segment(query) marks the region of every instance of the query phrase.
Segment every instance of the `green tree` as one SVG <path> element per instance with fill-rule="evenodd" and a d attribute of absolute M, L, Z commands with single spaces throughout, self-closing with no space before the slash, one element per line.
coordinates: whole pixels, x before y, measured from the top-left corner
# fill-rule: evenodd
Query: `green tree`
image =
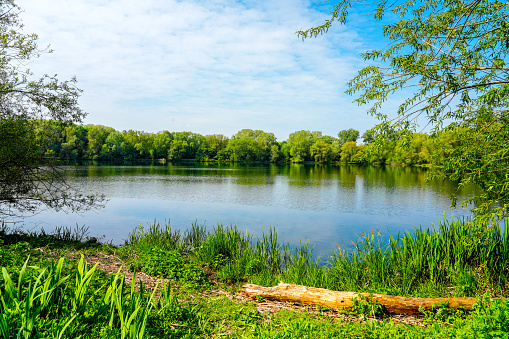
<path fill-rule="evenodd" d="M 271 155 L 272 147 L 276 145 L 277 146 L 276 136 L 272 133 L 268 133 L 263 131 L 259 131 L 260 133 L 256 136 L 255 140 L 257 145 L 257 157 L 256 157 L 258 161 L 271 161 Z"/>
<path fill-rule="evenodd" d="M 350 141 L 342 145 L 341 150 L 341 161 L 347 163 L 359 163 L 363 161 L 364 157 L 364 151 L 366 147 L 367 146 L 363 145 L 357 146 L 355 141 Z"/>
<path fill-rule="evenodd" d="M 432 167 L 439 166 L 446 162 L 453 152 L 456 146 L 459 135 L 458 135 L 457 131 L 447 130 L 438 132 L 434 137 L 428 139 L 422 151 L 423 155 L 431 165 Z"/>
<path fill-rule="evenodd" d="M 474 210 L 477 216 L 484 216 L 497 220 L 509 213 L 509 174 L 507 132 L 509 128 L 509 78 L 507 65 L 509 49 L 509 2 L 493 0 L 456 0 L 444 1 L 432 0 L 418 1 L 406 0 L 390 2 L 383 0 L 363 3 L 359 1 L 343 0 L 336 5 L 331 18 L 321 25 L 298 33 L 303 38 L 326 33 L 335 20 L 345 24 L 350 6 L 365 5 L 383 25 L 383 34 L 391 42 L 381 49 L 368 51 L 361 56 L 371 63 L 362 69 L 348 84 L 350 94 L 359 93 L 356 102 L 360 104 L 372 104 L 368 111 L 383 121 L 389 120 L 387 116 L 381 112 L 382 104 L 398 90 L 405 89 L 403 93 L 407 98 L 402 100 L 397 112 L 397 123 L 414 122 L 418 116 L 426 117 L 435 132 L 444 129 L 459 130 L 457 146 L 432 172 L 435 177 L 446 177 L 457 181 L 461 187 L 471 183 L 477 184 L 483 191 L 481 195 L 475 198 L 477 205 Z M 413 89 L 409 96 L 408 89 Z"/>
<path fill-rule="evenodd" d="M 429 162 L 429 154 L 426 148 L 426 144 L 428 137 L 426 134 L 418 133 L 411 133 L 406 136 L 401 138 L 398 140 L 391 158 L 391 162 L 404 165 L 417 165 L 424 164 Z"/>
<path fill-rule="evenodd" d="M 256 140 L 251 137 L 234 137 L 228 142 L 227 150 L 230 155 L 230 160 L 235 162 L 242 161 L 257 161 L 258 147 Z"/>
<path fill-rule="evenodd" d="M 161 159 L 166 159 L 168 154 L 168 150 L 170 149 L 171 145 L 172 138 L 171 133 L 167 131 L 163 131 L 158 133 L 153 136 L 153 140 L 154 158 Z"/>
<path fill-rule="evenodd" d="M 200 134 L 189 132 L 172 132 L 172 142 L 170 148 L 168 152 L 168 159 L 173 160 L 190 159 L 203 160 L 205 157 L 205 153 L 207 146 L 206 138 Z"/>
<path fill-rule="evenodd" d="M 37 152 L 40 156 L 40 161 L 44 163 L 44 159 L 52 159 L 60 156 L 62 145 L 65 141 L 65 124 L 59 122 L 54 120 L 36 119 L 37 120 L 32 120 L 34 128 L 34 132 L 38 141 L 37 146 Z"/>
<path fill-rule="evenodd" d="M 143 159 L 154 159 L 155 155 L 154 140 L 154 135 L 150 133 L 144 132 L 138 132 L 138 138 L 137 142 L 134 146 L 139 153 L 139 157 Z"/>
<path fill-rule="evenodd" d="M 279 146 L 276 144 L 275 144 L 271 146 L 270 157 L 270 162 L 275 163 L 281 158 L 281 154 Z"/>
<path fill-rule="evenodd" d="M 217 152 L 217 157 L 215 158 L 219 161 L 224 162 L 230 161 L 232 155 L 231 154 L 228 148 L 226 148 Z"/>
<path fill-rule="evenodd" d="M 296 163 L 311 160 L 311 147 L 314 142 L 316 137 L 321 137 L 321 132 L 313 132 L 302 130 L 291 133 L 287 141 L 287 145 L 290 151 L 291 161 Z"/>
<path fill-rule="evenodd" d="M 38 79 L 25 67 L 33 58 L 37 58 L 43 51 L 37 47 L 37 34 L 25 34 L 19 16 L 20 10 L 12 0 L 0 0 L 0 177 L 0 215 L 5 217 L 32 213 L 42 208 L 63 209 L 70 211 L 85 210 L 94 206 L 97 201 L 94 197 L 82 196 L 77 189 L 70 186 L 63 175 L 62 170 L 50 163 L 40 150 L 45 147 L 39 144 L 40 126 L 34 123 L 34 119 L 51 119 L 63 123 L 80 122 L 85 115 L 78 105 L 79 90 L 74 79 L 62 82 L 54 76 L 44 76 Z"/>
<path fill-rule="evenodd" d="M 206 149 L 205 153 L 208 161 L 209 160 L 213 159 L 220 160 L 216 158 L 218 154 L 221 150 L 223 150 L 227 147 L 229 140 L 229 138 L 221 134 L 214 134 L 212 135 L 207 135 L 205 136 L 206 144 Z"/>
<path fill-rule="evenodd" d="M 271 161 L 272 151 L 272 146 L 277 145 L 276 139 L 273 133 L 269 133 L 259 130 L 244 129 L 234 134 L 228 144 L 228 149 L 232 157 L 231 161 L 262 161 L 266 162 Z"/>
<path fill-rule="evenodd" d="M 332 160 L 334 161 L 338 161 L 340 160 L 341 146 L 342 146 L 339 141 L 339 140 L 336 139 L 332 144 Z"/>
<path fill-rule="evenodd" d="M 287 141 L 282 141 L 280 144 L 280 154 L 283 159 L 282 160 L 286 162 L 289 162 L 291 158 L 290 151 L 291 148 Z"/>
<path fill-rule="evenodd" d="M 88 131 L 81 125 L 72 124 L 65 127 L 64 131 L 65 133 L 65 143 L 61 143 L 62 150 L 61 148 L 60 156 L 61 158 L 74 159 L 83 157 L 88 143 Z"/>
<path fill-rule="evenodd" d="M 369 129 L 364 132 L 362 136 L 364 144 L 369 145 L 374 139 L 375 134 L 373 130 L 371 129 Z"/>
<path fill-rule="evenodd" d="M 344 144 L 348 142 L 356 142 L 359 137 L 359 131 L 351 128 L 347 130 L 343 130 L 338 133 L 338 139 L 341 146 Z"/>
<path fill-rule="evenodd" d="M 115 131 L 113 128 L 101 125 L 94 125 L 90 124 L 85 126 L 86 130 L 88 131 L 87 135 L 88 141 L 88 145 L 86 155 L 89 159 L 97 159 L 104 155 L 103 150 L 103 146 L 106 142 L 107 137 L 108 138 L 109 134 Z"/>
<path fill-rule="evenodd" d="M 321 136 L 318 140 L 324 141 L 326 143 L 332 145 L 336 140 L 337 142 L 337 139 L 331 136 L 325 135 L 323 136 Z"/>
<path fill-rule="evenodd" d="M 186 155 L 188 152 L 189 145 L 187 141 L 188 140 L 180 139 L 176 139 L 172 141 L 170 148 L 168 152 L 168 159 L 171 160 L 179 160 L 186 159 Z"/>
<path fill-rule="evenodd" d="M 125 131 L 125 129 L 122 133 L 123 138 L 124 142 L 124 159 L 127 160 L 132 160 L 137 159 L 140 157 L 139 152 L 136 148 L 135 145 L 138 143 L 139 139 L 139 132 L 137 131 L 131 130 Z"/>
<path fill-rule="evenodd" d="M 326 162 L 330 162 L 332 158 L 333 154 L 333 152 L 332 145 L 322 140 L 318 140 L 311 146 L 310 150 L 311 152 L 311 156 L 313 156 L 315 161 L 321 163 Z"/>
<path fill-rule="evenodd" d="M 387 122 L 383 122 L 369 130 L 369 133 L 371 140 L 363 151 L 364 153 L 364 160 L 371 164 L 380 165 L 394 162 L 394 157 L 395 149 L 400 139 L 411 134 L 405 127 L 399 130 Z"/>
<path fill-rule="evenodd" d="M 122 133 L 117 131 L 112 131 L 108 136 L 105 141 L 105 145 L 102 147 L 106 146 L 106 150 L 107 154 L 105 154 L 105 158 L 116 159 L 122 159 L 125 155 L 125 146 L 124 137 Z"/>

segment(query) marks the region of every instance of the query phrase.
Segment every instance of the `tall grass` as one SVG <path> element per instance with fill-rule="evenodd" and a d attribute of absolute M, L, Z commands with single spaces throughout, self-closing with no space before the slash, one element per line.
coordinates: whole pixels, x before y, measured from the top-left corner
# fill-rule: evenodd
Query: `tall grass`
<path fill-rule="evenodd" d="M 56 226 L 53 231 L 47 232 L 44 228 L 28 230 L 25 230 L 21 227 L 9 227 L 5 222 L 0 222 L 0 244 L 4 243 L 8 244 L 25 243 L 29 243 L 35 247 L 42 247 L 49 246 L 53 249 L 65 249 L 69 250 L 74 249 L 93 249 L 98 250 L 100 247 L 104 252 L 108 248 L 113 249 L 111 242 L 101 242 L 98 238 L 89 236 L 88 233 L 89 228 L 84 225 L 80 226 L 76 223 L 75 227 L 65 226 Z"/>
<path fill-rule="evenodd" d="M 414 296 L 475 296 L 488 293 L 493 296 L 507 296 L 509 289 L 509 223 L 505 223 L 502 228 L 497 225 L 486 226 L 472 223 L 467 220 L 452 220 L 438 223 L 437 227 L 429 229 L 418 227 L 414 231 L 386 239 L 373 231 L 370 235 L 364 234 L 362 240 L 356 244 L 354 250 L 339 249 L 332 252 L 325 265 L 321 265 L 319 259 L 314 257 L 307 243 L 295 247 L 278 239 L 276 230 L 271 229 L 260 237 L 254 237 L 250 234 L 239 230 L 236 225 L 226 226 L 219 224 L 208 231 L 204 226 L 194 225 L 182 235 L 179 231 L 172 231 L 169 225 L 161 226 L 156 223 L 146 229 L 139 227 L 133 232 L 124 247 L 135 251 L 158 248 L 176 249 L 196 263 L 210 268 L 221 280 L 234 283 L 244 281 L 265 285 L 274 285 L 280 281 L 339 290 L 363 291 Z"/>
<path fill-rule="evenodd" d="M 454 220 L 439 223 L 438 227 L 430 229 L 417 228 L 411 233 L 396 237 L 390 237 L 387 246 L 379 235 L 366 236 L 350 255 L 344 252 L 334 255 L 329 265 L 337 288 L 348 287 L 360 289 L 364 287 L 369 290 L 377 289 L 385 292 L 407 295 L 439 295 L 472 296 L 488 293 L 494 296 L 507 295 L 509 284 L 507 273 L 509 269 L 509 240 L 508 223 L 506 222 L 503 230 L 497 225 L 481 225 L 463 221 Z M 355 273 L 355 280 L 348 279 L 350 273 Z"/>

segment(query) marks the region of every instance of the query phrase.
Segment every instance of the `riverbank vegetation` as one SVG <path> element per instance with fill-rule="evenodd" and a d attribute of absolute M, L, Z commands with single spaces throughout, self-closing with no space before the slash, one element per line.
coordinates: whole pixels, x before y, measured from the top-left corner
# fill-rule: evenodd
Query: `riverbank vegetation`
<path fill-rule="evenodd" d="M 167 225 L 137 226 L 123 246 L 117 247 L 101 243 L 78 232 L 62 229 L 53 234 L 26 232 L 4 228 L 0 232 L 0 264 L 2 271 L 0 278 L 0 330 L 3 338 L 77 338 L 182 338 L 223 336 L 229 338 L 325 338 L 342 335 L 353 338 L 392 337 L 441 337 L 508 336 L 509 304 L 491 299 L 508 297 L 507 257 L 509 242 L 508 223 L 503 228 L 466 225 L 463 221 L 442 222 L 433 230 L 418 229 L 401 237 L 382 239 L 375 231 L 365 235 L 352 251 L 337 249 L 322 265 L 306 244 L 293 248 L 278 237 L 273 229 L 257 239 L 233 226 L 219 225 L 209 230 L 196 224 L 184 232 L 173 230 Z M 332 289 L 428 297 L 474 296 L 480 299 L 473 311 L 449 310 L 445 304 L 434 312 L 424 312 L 421 317 L 409 320 L 393 318 L 365 300 L 359 300 L 351 313 L 339 313 L 322 307 L 290 308 L 276 312 L 259 312 L 255 306 L 264 300 L 254 302 L 239 299 L 234 295 L 242 283 L 249 282 L 267 286 L 274 285 L 280 281 Z M 146 273 L 161 279 L 156 290 L 126 284 L 120 270 L 107 273 L 86 262 L 85 258 L 98 253 L 118 258 L 132 271 Z M 406 321 L 418 322 L 418 326 L 402 325 Z"/>
<path fill-rule="evenodd" d="M 259 130 L 244 129 L 230 137 L 219 134 L 205 136 L 190 132 L 174 132 L 164 131 L 156 133 L 149 133 L 131 130 L 119 132 L 110 127 L 95 125 L 62 124 L 55 121 L 40 120 L 32 122 L 40 140 L 38 153 L 44 158 L 67 160 L 82 159 L 120 161 L 126 160 L 161 159 L 172 161 L 184 160 L 230 162 L 252 161 L 259 162 L 283 162 L 354 163 L 420 165 L 438 164 L 457 145 L 451 141 L 457 140 L 459 131 L 445 132 L 431 138 L 426 133 L 415 133 L 408 130 L 394 130 L 389 128 L 368 130 L 362 135 L 363 143 L 358 145 L 359 131 L 352 129 L 339 131 L 337 137 L 322 135 L 321 131 L 297 131 L 290 134 L 287 140 L 279 142 L 273 134 Z"/>
<path fill-rule="evenodd" d="M 278 239 L 276 230 L 272 229 L 257 239 L 233 226 L 218 225 L 211 230 L 195 225 L 186 232 L 172 231 L 168 225 L 155 224 L 147 228 L 138 225 L 121 251 L 128 258 L 132 258 L 133 266 L 154 271 L 164 266 L 167 255 L 160 255 L 157 251 L 178 251 L 200 266 L 211 268 L 220 280 L 231 283 L 246 282 L 267 286 L 274 286 L 280 281 L 335 290 L 359 291 L 419 297 L 473 297 L 485 294 L 496 297 L 509 295 L 509 277 L 506 273 L 509 266 L 509 222 L 502 229 L 496 225 L 488 227 L 464 221 L 441 222 L 431 230 L 416 227 L 415 232 L 384 239 L 374 230 L 368 234 L 363 234 L 363 240 L 356 244 L 354 251 L 338 248 L 325 262 L 312 256 L 312 248 L 305 244 L 295 247 Z M 148 257 L 138 257 L 143 253 Z M 131 251 L 137 254 L 131 257 Z"/>

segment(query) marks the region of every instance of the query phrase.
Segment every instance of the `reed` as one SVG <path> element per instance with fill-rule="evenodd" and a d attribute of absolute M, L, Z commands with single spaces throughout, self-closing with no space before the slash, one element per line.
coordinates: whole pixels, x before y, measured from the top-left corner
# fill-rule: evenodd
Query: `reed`
<path fill-rule="evenodd" d="M 457 296 L 473 296 L 488 293 L 493 296 L 507 295 L 509 282 L 506 272 L 509 268 L 508 223 L 503 224 L 503 229 L 498 225 L 485 225 L 472 223 L 466 220 L 452 220 L 438 223 L 438 227 L 429 229 L 415 228 L 414 232 L 390 238 L 387 244 L 379 234 L 364 235 L 363 239 L 352 252 L 340 251 L 334 253 L 328 264 L 329 271 L 331 275 L 330 284 L 332 288 L 385 292 L 393 294 L 424 296 L 452 295 Z"/>
<path fill-rule="evenodd" d="M 168 223 L 162 226 L 158 223 L 154 221 L 155 223 L 146 228 L 140 224 L 129 234 L 126 244 L 129 244 L 137 249 L 141 251 L 146 251 L 155 247 L 163 249 L 182 249 L 182 237 L 179 230 L 173 231 Z"/>
<path fill-rule="evenodd" d="M 325 265 L 321 265 L 319 258 L 313 257 L 313 249 L 302 243 L 294 249 L 290 244 L 278 239 L 276 230 L 272 228 L 258 237 L 238 229 L 236 225 L 225 226 L 220 224 L 207 231 L 205 227 L 195 225 L 181 237 L 179 231 L 172 231 L 168 225 L 162 227 L 156 224 L 131 236 L 125 248 L 169 248 L 178 249 L 193 262 L 212 269 L 221 280 L 234 283 L 246 281 L 267 286 L 276 284 L 280 281 L 339 290 L 363 291 L 414 296 L 474 296 L 488 293 L 493 296 L 507 295 L 509 284 L 507 272 L 509 268 L 509 223 L 505 222 L 504 226 L 476 224 L 466 220 L 441 221 L 430 229 L 416 227 L 413 233 L 409 232 L 386 238 L 374 231 L 369 234 L 363 234 L 362 240 L 355 245 L 353 250 L 338 249 L 332 252 Z"/>

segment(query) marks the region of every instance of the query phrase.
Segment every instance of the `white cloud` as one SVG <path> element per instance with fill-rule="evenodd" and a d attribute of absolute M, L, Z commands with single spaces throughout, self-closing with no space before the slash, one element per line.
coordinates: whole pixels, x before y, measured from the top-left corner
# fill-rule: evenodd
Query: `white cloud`
<path fill-rule="evenodd" d="M 297 29 L 314 25 L 328 18 L 304 1 L 261 1 L 246 2 L 226 1 L 122 0 L 116 1 L 94 0 L 19 0 L 18 4 L 26 11 L 21 15 L 28 31 L 39 33 L 41 47 L 49 43 L 55 52 L 32 63 L 31 68 L 37 72 L 58 73 L 61 79 L 76 75 L 84 93 L 80 102 L 89 115 L 84 122 L 108 125 L 119 130 L 134 129 L 153 132 L 165 129 L 172 131 L 187 130 L 203 134 L 218 133 L 230 135 L 243 128 L 263 129 L 276 134 L 281 141 L 290 133 L 299 129 L 322 130 L 326 134 L 336 134 L 339 130 L 352 127 L 363 130 L 372 126 L 375 121 L 364 114 L 365 109 L 350 103 L 353 99 L 344 95 L 345 84 L 362 65 L 355 55 L 362 46 L 356 32 L 339 26 L 327 35 L 303 42 L 294 34 Z"/>

